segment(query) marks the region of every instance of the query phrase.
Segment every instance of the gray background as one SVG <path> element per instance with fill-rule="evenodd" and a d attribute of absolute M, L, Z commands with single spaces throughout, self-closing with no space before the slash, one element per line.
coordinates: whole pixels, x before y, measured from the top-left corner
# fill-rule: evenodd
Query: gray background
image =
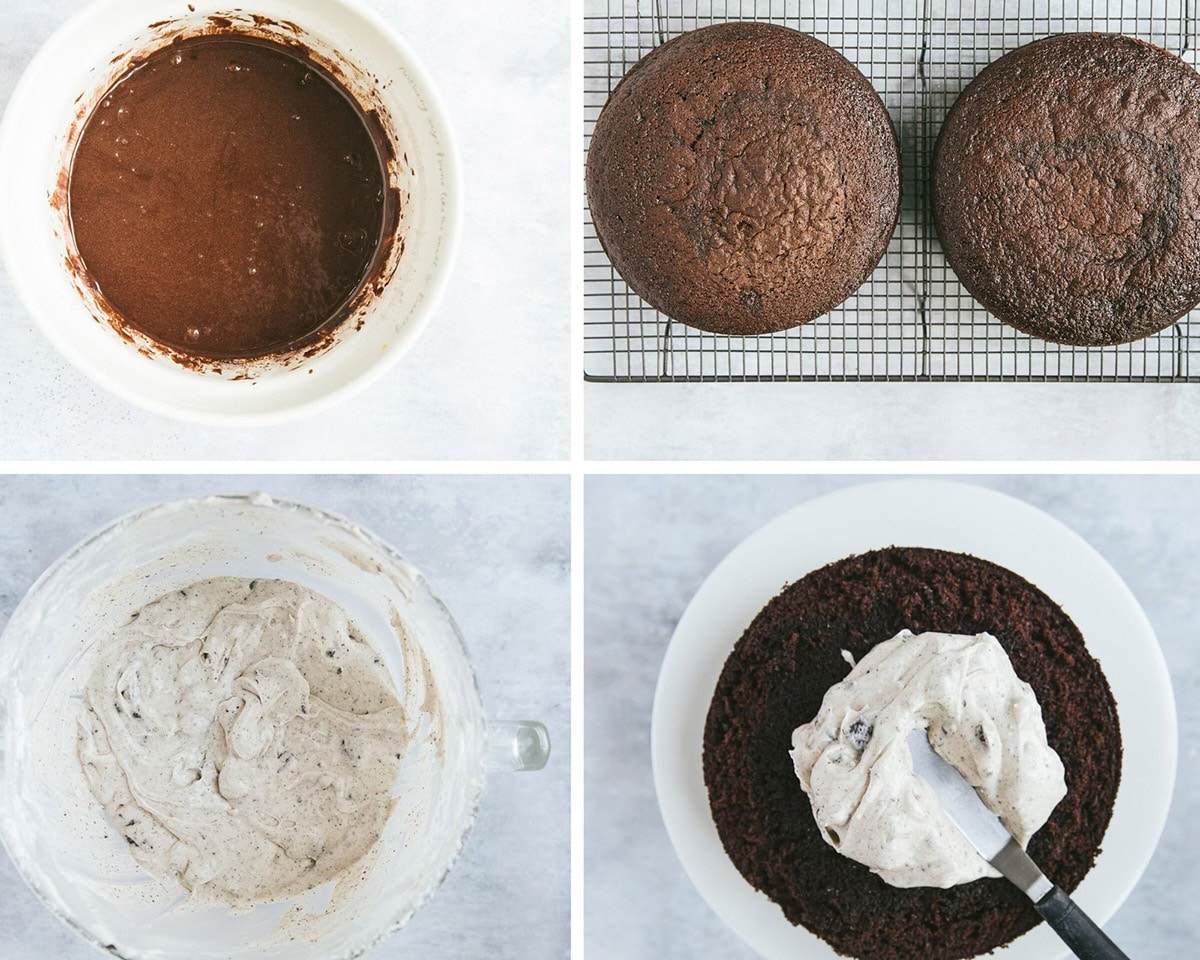
<path fill-rule="evenodd" d="M 261 490 L 340 513 L 373 530 L 420 568 L 456 618 L 474 655 L 489 717 L 541 719 L 550 730 L 554 752 L 543 772 L 492 775 L 477 823 L 458 864 L 432 901 L 400 932 L 367 955 L 372 960 L 389 958 L 486 957 L 496 960 L 562 960 L 569 955 L 569 710 L 569 483 L 566 477 L 306 477 L 57 477 L 0 477 L 0 627 L 37 576 L 66 549 L 115 517 L 169 498 L 210 492 Z M 3 955 L 12 960 L 91 960 L 101 955 L 52 917 L 25 886 L 7 855 L 0 853 L 0 931 Z"/>
<path fill-rule="evenodd" d="M 362 393 L 331 410 L 282 427 L 237 430 L 183 425 L 132 406 L 99 389 L 60 357 L 35 326 L 0 271 L 0 451 L 1 459 L 556 459 L 568 456 L 569 332 L 569 6 L 560 0 L 486 4 L 467 0 L 362 0 L 395 26 L 425 64 L 446 108 L 461 151 L 464 189 L 462 241 L 446 294 L 418 342 L 395 367 Z M 0 0 L 0 104 L 5 104 L 24 67 L 51 32 L 83 5 L 82 0 Z"/>
<path fill-rule="evenodd" d="M 1178 460 L 1200 458 L 1200 384 L 992 383 L 769 383 L 585 384 L 585 452 L 590 459 L 735 460 L 760 459 L 779 460 Z"/>
<path fill-rule="evenodd" d="M 872 478 L 700 476 L 616 477 L 588 477 L 585 501 L 585 932 L 588 960 L 692 959 L 697 957 L 756 958 L 707 907 L 678 863 L 657 809 L 650 766 L 650 715 L 655 683 L 669 638 L 687 603 L 716 564 L 745 537 L 777 515 L 818 494 Z M 1200 489 L 1199 477 L 1016 476 L 963 478 L 1016 496 L 1054 515 L 1089 541 L 1119 572 L 1146 611 L 1164 650 L 1176 697 L 1180 737 L 1179 774 L 1169 820 L 1153 860 L 1137 888 L 1106 929 L 1131 957 L 1145 959 L 1193 956 L 1200 934 L 1197 820 L 1200 813 Z"/>

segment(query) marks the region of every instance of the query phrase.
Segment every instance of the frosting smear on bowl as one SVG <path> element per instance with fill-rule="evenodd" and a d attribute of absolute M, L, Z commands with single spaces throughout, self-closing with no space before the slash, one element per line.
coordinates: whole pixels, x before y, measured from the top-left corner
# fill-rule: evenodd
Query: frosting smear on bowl
<path fill-rule="evenodd" d="M 289 581 L 224 577 L 201 581 L 145 605 L 120 629 L 98 641 L 79 717 L 78 756 L 91 791 L 125 839 L 136 862 L 157 878 L 173 877 L 194 896 L 241 910 L 301 893 L 340 876 L 374 846 L 394 806 L 392 794 L 406 746 L 405 714 L 389 670 L 339 606 L 319 593 Z"/>
<path fill-rule="evenodd" d="M 912 729 L 927 728 L 933 750 L 957 768 L 1024 848 L 1066 794 L 1064 768 L 1056 752 L 1048 744 L 1040 707 L 1031 688 L 1017 676 L 1007 655 L 994 636 L 904 632 L 872 648 L 841 682 L 828 689 L 816 718 L 793 731 L 791 758 L 824 839 L 842 854 L 864 864 L 890 884 L 901 887 L 947 887 L 999 874 L 973 849 L 944 812 L 930 786 L 914 771 L 905 738 Z"/>

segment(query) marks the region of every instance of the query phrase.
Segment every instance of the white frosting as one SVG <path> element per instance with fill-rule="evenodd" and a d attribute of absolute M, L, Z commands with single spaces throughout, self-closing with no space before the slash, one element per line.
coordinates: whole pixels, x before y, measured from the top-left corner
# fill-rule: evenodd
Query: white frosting
<path fill-rule="evenodd" d="M 791 760 L 825 840 L 841 853 L 864 864 L 894 887 L 947 887 L 999 874 L 981 858 L 953 824 L 924 779 L 914 773 L 906 736 L 913 729 L 926 726 L 935 751 L 958 769 L 1024 848 L 1066 793 L 1063 764 L 1047 742 L 1041 711 L 1031 687 L 1017 677 L 1006 653 L 994 637 L 925 633 L 915 636 L 905 631 L 871 649 L 843 680 L 827 691 L 816 719 L 794 730 Z"/>
<path fill-rule="evenodd" d="M 78 754 L 90 787 L 139 864 L 157 878 L 173 877 L 194 896 L 243 910 L 307 890 L 340 876 L 374 846 L 394 806 L 392 796 L 406 743 L 405 714 L 388 670 L 334 602 L 298 584 L 280 580 L 248 580 L 225 577 L 199 582 L 144 606 L 124 627 L 99 642 L 80 715 Z"/>

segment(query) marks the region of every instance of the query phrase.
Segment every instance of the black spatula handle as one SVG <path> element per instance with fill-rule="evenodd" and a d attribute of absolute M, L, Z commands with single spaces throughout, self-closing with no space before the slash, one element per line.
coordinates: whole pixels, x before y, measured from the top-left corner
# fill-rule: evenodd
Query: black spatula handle
<path fill-rule="evenodd" d="M 1126 954 L 1112 942 L 1099 926 L 1094 923 L 1059 887 L 1054 886 L 1050 893 L 1035 903 L 1035 907 L 1046 921 L 1081 960 L 1129 960 Z"/>

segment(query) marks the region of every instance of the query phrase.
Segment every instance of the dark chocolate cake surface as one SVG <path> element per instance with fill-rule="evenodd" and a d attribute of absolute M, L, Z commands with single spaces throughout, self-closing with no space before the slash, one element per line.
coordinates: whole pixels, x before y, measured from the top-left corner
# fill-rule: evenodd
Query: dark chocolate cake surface
<path fill-rule="evenodd" d="M 892 547 L 837 561 L 788 586 L 756 616 L 725 663 L 709 710 L 704 739 L 704 772 L 712 814 L 726 852 L 745 878 L 779 905 L 790 922 L 804 926 L 844 955 L 865 960 L 956 960 L 992 951 L 1034 926 L 1040 919 L 1024 895 L 1006 880 L 989 878 L 946 889 L 893 887 L 828 845 L 822 838 L 789 757 L 793 729 L 816 716 L 826 690 L 849 672 L 842 649 L 860 659 L 870 648 L 903 630 L 994 635 L 1008 654 L 1018 676 L 1032 686 L 1041 707 L 1049 741 L 1064 763 L 1068 793 L 1029 844 L 1029 853 L 1055 883 L 1071 892 L 1092 867 L 1110 818 L 1120 777 L 1122 749 L 1115 703 L 1099 664 L 1088 654 L 1079 630 L 1056 604 L 1033 585 L 1002 567 L 967 555 L 930 549 Z"/>
<path fill-rule="evenodd" d="M 1053 342 L 1094 347 L 1138 340 L 1167 327 L 1200 302 L 1200 74 L 1175 55 L 1133 38 L 1106 34 L 1069 34 L 1041 40 L 1018 48 L 985 68 L 960 96 L 947 117 L 934 153 L 933 208 L 937 231 L 950 264 L 968 291 L 998 318 L 1027 333 Z"/>
<path fill-rule="evenodd" d="M 615 268 L 641 297 L 669 316 L 691 326 L 718 333 L 748 335 L 778 331 L 818 318 L 851 295 L 878 265 L 892 234 L 899 210 L 899 154 L 894 130 L 881 99 L 861 72 L 832 48 L 795 30 L 763 23 L 724 23 L 685 33 L 663 44 L 634 65 L 612 93 L 595 126 L 588 154 L 587 191 L 595 229 Z"/>

